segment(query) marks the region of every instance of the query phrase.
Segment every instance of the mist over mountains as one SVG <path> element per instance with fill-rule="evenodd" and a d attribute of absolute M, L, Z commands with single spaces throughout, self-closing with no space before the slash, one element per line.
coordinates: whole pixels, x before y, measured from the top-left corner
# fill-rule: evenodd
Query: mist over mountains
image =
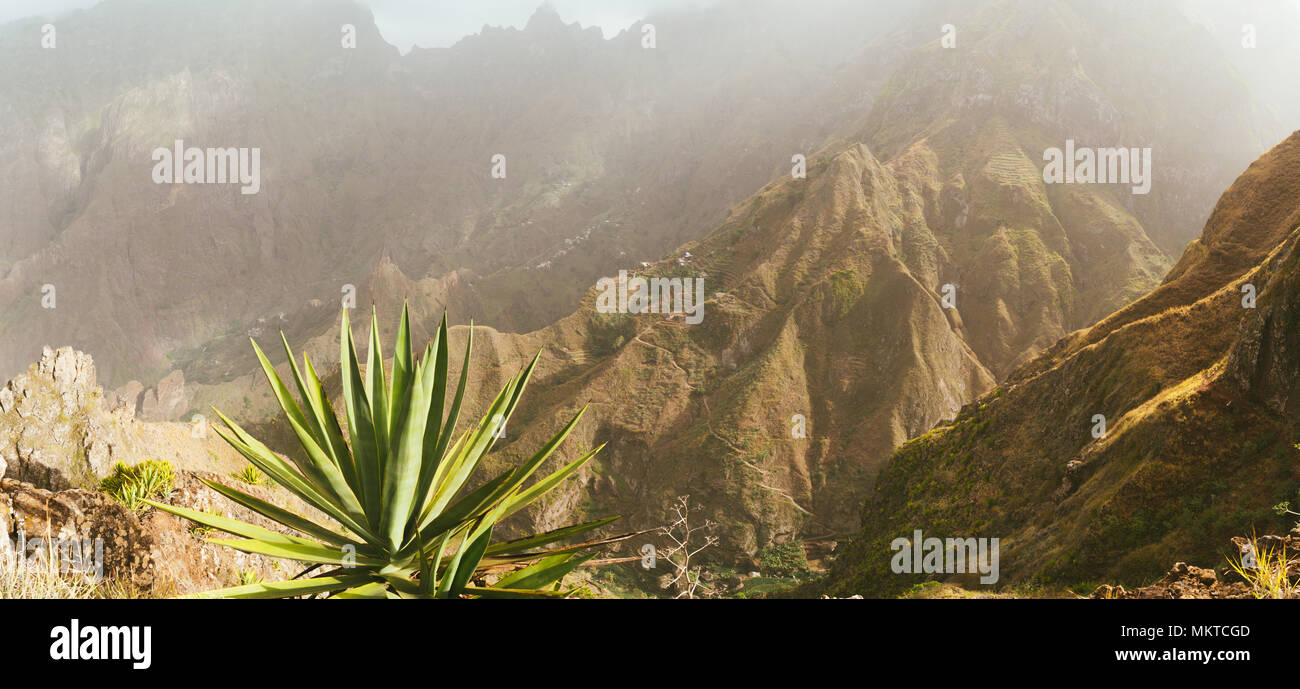
<path fill-rule="evenodd" d="M 1041 366 L 1062 347 L 1171 286 L 1195 253 L 1218 246 L 1198 239 L 1221 194 L 1258 157 L 1300 125 L 1300 103 L 1282 65 L 1298 56 L 1285 34 L 1300 12 L 1259 26 L 1258 48 L 1244 49 L 1239 30 L 1263 4 L 1026 0 L 890 2 L 727 2 L 654 15 L 611 40 L 541 7 L 522 30 L 489 28 L 450 47 L 402 53 L 384 41 L 365 5 L 339 0 L 184 2 L 109 0 L 58 21 L 58 48 L 41 48 L 41 19 L 0 26 L 0 151 L 0 379 L 23 372 L 49 344 L 93 354 L 101 383 L 149 419 L 186 419 L 213 404 L 291 442 L 246 343 L 250 336 L 270 350 L 282 331 L 320 362 L 336 361 L 340 299 L 390 315 L 410 300 L 415 338 L 423 345 L 447 310 L 458 347 L 475 321 L 472 414 L 486 410 L 501 383 L 540 350 L 535 381 L 491 460 L 506 467 L 554 434 L 582 404 L 593 404 L 567 455 L 605 442 L 606 450 L 552 502 L 528 511 L 527 527 L 553 528 L 583 514 L 623 514 L 634 528 L 655 526 L 677 495 L 690 494 L 720 526 L 721 552 L 746 563 L 777 544 L 857 533 L 879 539 L 908 508 L 927 519 L 943 498 L 933 486 L 925 509 L 909 506 L 903 485 L 942 470 L 901 464 L 876 478 L 897 449 Z M 260 148 L 260 191 L 245 196 L 236 185 L 154 183 L 152 151 L 180 140 L 191 146 Z M 623 270 L 643 277 L 704 280 L 704 321 L 697 326 L 663 314 L 601 313 L 594 284 Z M 1150 193 L 1134 195 L 1129 184 L 1045 184 L 1044 151 L 1065 146 L 1151 150 Z M 355 48 L 340 47 L 342 26 L 355 27 Z M 1047 524 L 1015 514 L 1015 529 Z M 337 395 L 337 370 L 324 382 Z"/>
<path fill-rule="evenodd" d="M 263 317 L 290 331 L 318 329 L 337 315 L 307 306 L 314 299 L 336 304 L 345 283 L 365 287 L 384 255 L 412 276 L 450 279 L 457 287 L 453 317 L 511 329 L 534 329 L 571 310 L 583 291 L 610 266 L 653 259 L 716 225 L 727 209 L 777 173 L 791 154 L 771 158 L 766 149 L 813 151 L 839 124 L 838 113 L 859 113 L 872 92 L 833 89 L 834 67 L 856 49 L 861 35 L 837 30 L 829 13 L 807 26 L 786 22 L 787 11 L 745 10 L 754 20 L 737 27 L 728 15 L 664 19 L 658 30 L 681 35 L 658 52 L 641 49 L 638 34 L 606 42 L 596 30 L 581 31 L 542 8 L 524 30 L 491 30 L 448 49 L 418 51 L 403 58 L 380 39 L 365 9 L 351 3 L 108 3 L 68 18 L 55 52 L 17 39 L 33 25 L 7 26 L 5 91 L 24 96 L 5 100 L 8 226 L 2 254 L 4 321 L 29 323 L 46 340 L 101 340 L 100 364 L 107 381 L 154 380 L 179 367 L 193 380 L 219 380 L 230 372 L 210 371 L 226 338 L 236 347 Z M 263 154 L 265 190 L 253 199 L 234 198 L 225 187 L 155 185 L 139 168 L 152 165 L 148 153 L 177 139 L 199 146 L 259 146 Z M 42 319 L 26 296 L 45 283 L 61 288 L 63 319 Z M 3 371 L 14 372 L 39 352 L 27 341 L 4 347 Z M 358 26 L 357 49 L 339 49 L 339 25 Z M 508 155 L 508 178 L 490 179 L 495 154 Z"/>

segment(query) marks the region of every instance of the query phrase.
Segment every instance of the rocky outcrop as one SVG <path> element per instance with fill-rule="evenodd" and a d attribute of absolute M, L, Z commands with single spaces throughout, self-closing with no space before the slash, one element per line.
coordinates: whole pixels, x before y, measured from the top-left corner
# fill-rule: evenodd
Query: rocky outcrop
<path fill-rule="evenodd" d="M 81 489 L 52 492 L 12 479 L 0 479 L 0 567 L 10 562 L 16 554 L 31 562 L 40 552 L 59 551 L 58 543 L 75 543 L 88 562 L 94 562 L 93 570 L 138 590 L 150 590 L 155 582 L 150 564 L 152 539 L 132 513 L 122 505 L 103 493 Z"/>
<path fill-rule="evenodd" d="M 1130 591 L 1121 586 L 1104 585 L 1097 588 L 1089 597 L 1103 599 L 1200 599 L 1249 598 L 1253 597 L 1248 587 L 1240 581 L 1229 583 L 1221 581 L 1213 569 L 1198 567 L 1179 562 L 1157 583 Z"/>
<path fill-rule="evenodd" d="M 1268 293 L 1243 321 L 1225 367 L 1225 376 L 1237 388 L 1279 414 L 1293 415 L 1300 410 L 1300 326 L 1300 262 L 1300 253 L 1295 252 L 1295 237 L 1300 234 L 1300 224 L 1293 226 L 1293 238 L 1276 252 L 1249 284 Z M 1300 223 L 1300 212 L 1296 212 L 1290 222 Z"/>
<path fill-rule="evenodd" d="M 154 387 L 143 391 L 139 399 L 138 411 L 141 419 L 149 421 L 170 421 L 180 419 L 188 407 L 188 398 L 185 387 L 185 378 L 182 371 L 175 370 L 163 379 Z"/>
<path fill-rule="evenodd" d="M 105 475 L 116 461 L 128 460 L 128 437 L 134 414 L 133 409 L 126 406 L 106 407 L 102 390 L 97 385 L 95 368 L 90 356 L 67 347 L 56 350 L 46 347 L 40 360 L 0 390 L 0 474 L 50 489 L 94 486 L 96 478 Z"/>
<path fill-rule="evenodd" d="M 1232 570 L 1225 570 L 1225 576 L 1221 578 L 1213 569 L 1194 566 L 1179 561 L 1159 582 L 1129 591 L 1122 586 L 1101 585 L 1089 597 L 1106 599 L 1161 598 L 1254 598 L 1255 594 L 1247 583 Z M 1258 537 L 1254 542 L 1243 537 L 1233 537 L 1230 542 L 1242 553 L 1253 550 L 1271 557 L 1284 556 L 1288 564 L 1287 575 L 1293 583 L 1300 581 L 1300 527 L 1285 536 L 1267 535 Z"/>
<path fill-rule="evenodd" d="M 136 514 L 96 489 L 117 461 L 132 465 L 150 459 L 169 461 L 177 471 L 169 503 L 278 529 L 276 524 L 226 499 L 202 483 L 201 478 L 230 482 L 229 474 L 246 465 L 205 424 L 149 423 L 134 418 L 134 404 L 117 399 L 109 403 L 98 384 L 92 357 L 67 347 L 56 350 L 46 347 L 41 360 L 0 390 L 0 564 L 11 561 L 20 549 L 28 562 L 42 545 L 52 542 L 86 544 L 97 568 L 128 592 L 151 596 L 187 594 L 219 588 L 250 578 L 277 580 L 292 577 L 293 565 L 205 542 L 206 534 L 187 521 L 153 509 Z M 241 491 L 315 519 L 323 516 L 280 488 L 237 484 Z"/>
<path fill-rule="evenodd" d="M 134 464 L 149 458 L 171 462 L 177 469 L 229 473 L 246 465 L 237 453 L 211 432 L 205 418 L 196 423 L 147 423 L 136 417 L 136 401 L 123 398 L 121 392 L 106 394 L 97 384 L 96 368 L 90 356 L 67 347 L 56 350 L 46 347 L 40 360 L 0 390 L 0 476 L 17 479 L 45 489 L 97 488 L 99 479 L 107 475 L 117 461 Z M 183 390 L 183 382 L 178 378 L 174 390 Z"/>
<path fill-rule="evenodd" d="M 207 542 L 207 538 L 231 538 L 228 534 L 201 531 L 188 521 L 151 508 L 138 516 L 102 492 L 80 489 L 49 491 L 12 479 L 0 479 L 0 566 L 11 566 L 19 555 L 29 563 L 45 561 L 41 558 L 62 558 L 71 563 L 65 574 L 75 571 L 98 574 L 112 582 L 112 591 L 152 597 L 192 594 L 234 585 L 250 579 L 274 581 L 290 578 L 302 567 L 289 562 L 250 554 Z M 285 530 L 269 520 L 234 503 L 204 485 L 197 474 L 179 472 L 168 503 L 217 514 L 281 531 Z M 238 484 L 240 490 L 320 520 L 320 515 L 278 488 Z M 221 480 L 216 474 L 208 474 L 201 477 Z"/>

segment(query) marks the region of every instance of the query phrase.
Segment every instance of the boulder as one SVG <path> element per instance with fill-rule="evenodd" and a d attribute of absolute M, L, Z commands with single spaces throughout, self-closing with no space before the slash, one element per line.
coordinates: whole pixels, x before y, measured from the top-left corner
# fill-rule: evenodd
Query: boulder
<path fill-rule="evenodd" d="M 80 489 L 52 492 L 12 479 L 0 479 L 0 561 L 9 562 L 22 543 L 29 561 L 37 551 L 59 542 L 75 542 L 95 545 L 84 551 L 89 560 L 91 550 L 103 557 L 94 567 L 105 577 L 110 577 L 137 590 L 147 591 L 153 587 L 153 540 L 129 510 L 102 492 Z"/>
<path fill-rule="evenodd" d="M 186 395 L 184 375 L 182 371 L 176 370 L 158 382 L 155 387 L 144 392 L 141 401 L 139 412 L 142 419 L 149 421 L 168 421 L 177 420 L 187 410 L 188 400 Z"/>
<path fill-rule="evenodd" d="M 1193 566 L 1183 562 L 1178 562 L 1171 569 L 1159 582 L 1130 591 L 1121 586 L 1104 585 L 1097 588 L 1089 597 L 1108 599 L 1229 599 L 1254 598 L 1246 583 L 1238 582 L 1225 583 L 1221 581 L 1214 570 Z"/>

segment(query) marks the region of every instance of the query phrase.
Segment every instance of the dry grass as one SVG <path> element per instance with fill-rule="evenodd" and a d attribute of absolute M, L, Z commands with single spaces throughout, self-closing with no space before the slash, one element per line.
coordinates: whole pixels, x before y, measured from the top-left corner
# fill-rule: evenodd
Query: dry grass
<path fill-rule="evenodd" d="M 45 540 L 45 552 L 39 557 L 32 553 L 20 554 L 13 552 L 12 548 L 6 552 L 0 552 L 0 599 L 132 599 L 158 597 L 129 584 L 108 577 L 96 581 L 94 576 L 83 572 L 63 571 L 61 553 L 47 533 Z"/>
<path fill-rule="evenodd" d="M 23 557 L 21 553 L 0 558 L 0 599 L 70 599 L 103 597 L 98 594 L 104 582 L 94 582 L 91 577 L 78 574 L 68 574 L 60 571 L 61 562 L 59 552 L 49 544 L 43 558 Z"/>
<path fill-rule="evenodd" d="M 1279 599 L 1300 598 L 1300 586 L 1291 581 L 1287 571 L 1298 561 L 1288 558 L 1284 549 L 1261 549 L 1256 538 L 1252 537 L 1250 543 L 1256 558 L 1252 566 L 1245 560 L 1244 553 L 1228 558 L 1230 567 L 1246 581 L 1256 599 Z"/>

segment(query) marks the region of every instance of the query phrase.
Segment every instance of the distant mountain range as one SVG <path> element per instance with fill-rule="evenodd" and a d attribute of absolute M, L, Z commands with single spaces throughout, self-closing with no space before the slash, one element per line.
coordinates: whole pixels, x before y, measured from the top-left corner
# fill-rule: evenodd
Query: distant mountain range
<path fill-rule="evenodd" d="M 953 430 L 924 435 L 980 398 L 1007 409 L 1016 384 L 1092 332 L 1153 298 L 1225 187 L 1280 134 L 1292 101 L 1265 88 L 1267 64 L 1230 59 L 1228 43 L 1171 2 L 1099 4 L 1082 0 L 892 3 L 722 3 L 709 9 L 652 16 L 657 46 L 645 49 L 638 27 L 609 41 L 540 9 L 524 30 L 489 29 L 452 47 L 401 55 L 382 41 L 366 9 L 346 1 L 204 3 L 110 0 L 61 22 L 58 49 L 40 50 L 37 20 L 0 27 L 1 92 L 0 133 L 0 224 L 16 229 L 0 236 L 0 375 L 36 361 L 44 343 L 93 353 L 102 379 L 149 418 L 188 418 L 214 404 L 274 436 L 278 428 L 246 338 L 272 345 L 282 329 L 320 364 L 335 360 L 339 300 L 352 286 L 358 307 L 374 303 L 393 328 L 399 303 L 409 298 L 419 339 L 449 310 L 458 347 L 475 318 L 474 388 L 489 396 L 527 357 L 543 352 L 530 392 L 495 453 L 501 462 L 549 437 L 577 406 L 593 404 L 569 451 L 609 443 L 583 478 L 527 517 L 538 527 L 570 522 L 577 515 L 623 513 L 634 527 L 655 526 L 674 497 L 689 493 L 719 525 L 725 556 L 749 560 L 778 543 L 865 531 L 861 544 L 892 534 L 888 516 L 939 514 L 948 476 L 932 458 L 908 465 L 911 438 L 955 438 Z M 246 197 L 234 186 L 153 184 L 150 151 L 179 139 L 197 145 L 261 147 L 261 191 Z M 601 313 L 593 284 L 622 270 L 641 277 L 704 280 L 704 320 L 698 326 L 663 314 Z M 1151 149 L 1151 193 L 1133 194 L 1128 184 L 1045 184 L 1044 151 L 1065 146 Z M 844 592 L 861 584 L 873 550 L 841 562 Z M 339 26 L 357 26 L 357 49 L 340 48 Z M 43 286 L 57 288 L 57 308 L 42 308 Z M 1132 402 L 1137 378 L 1115 373 Z M 1129 407 L 1112 403 L 1106 412 L 1114 425 Z M 492 177 L 495 155 L 504 155 L 505 179 Z M 1056 463 L 1041 480 L 1060 484 Z"/>

